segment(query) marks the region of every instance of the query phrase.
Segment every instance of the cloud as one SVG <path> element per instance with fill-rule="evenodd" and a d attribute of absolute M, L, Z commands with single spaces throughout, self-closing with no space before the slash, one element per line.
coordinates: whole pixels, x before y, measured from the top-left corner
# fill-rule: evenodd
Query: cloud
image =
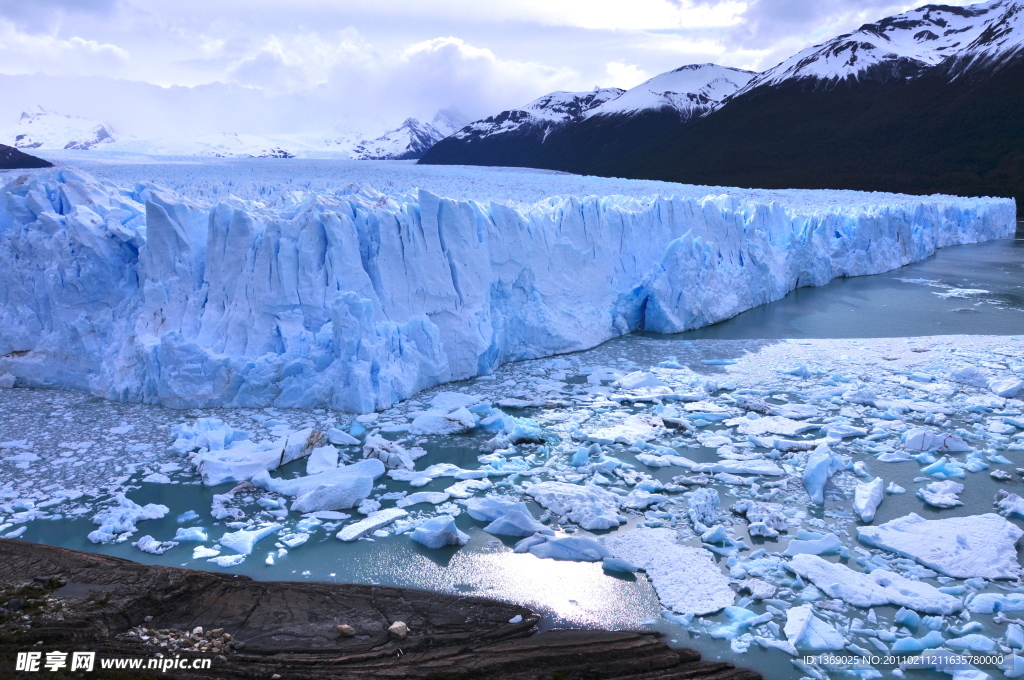
<path fill-rule="evenodd" d="M 650 75 L 646 72 L 640 69 L 637 64 L 632 64 L 628 65 L 620 61 L 606 62 L 605 69 L 608 78 L 606 86 L 617 87 L 625 89 L 629 89 L 649 79 Z"/>
<path fill-rule="evenodd" d="M 54 69 L 68 75 L 85 75 L 100 72 L 115 72 L 130 61 L 130 56 L 127 51 L 116 45 L 74 36 L 64 39 L 51 34 L 37 34 L 22 32 L 11 22 L 0 18 L 0 72 L 11 74 L 20 73 L 32 73 Z"/>

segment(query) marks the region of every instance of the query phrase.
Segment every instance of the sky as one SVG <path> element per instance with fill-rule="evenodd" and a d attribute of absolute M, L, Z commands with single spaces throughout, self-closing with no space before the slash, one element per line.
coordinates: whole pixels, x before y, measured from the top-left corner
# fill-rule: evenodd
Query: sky
<path fill-rule="evenodd" d="M 711 62 L 760 72 L 801 49 L 920 4 L 897 0 L 507 0 L 209 0 L 0 0 L 0 129 L 15 125 L 21 111 L 37 105 L 62 113 L 106 121 L 122 132 L 139 136 L 230 131 L 252 133 L 380 132 L 411 116 L 428 121 L 439 109 L 454 107 L 469 120 L 519 106 L 553 90 L 589 91 L 597 86 L 630 88 L 654 75 L 686 64 Z M 969 5 L 969 0 L 953 0 L 945 4 Z"/>

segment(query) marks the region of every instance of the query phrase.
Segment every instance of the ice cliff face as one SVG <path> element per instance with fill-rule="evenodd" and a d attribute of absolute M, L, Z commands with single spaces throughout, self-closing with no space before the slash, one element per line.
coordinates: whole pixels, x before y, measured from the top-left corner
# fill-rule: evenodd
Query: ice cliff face
<path fill-rule="evenodd" d="M 700 199 L 675 197 L 563 196 L 521 206 L 443 198 L 426 191 L 388 195 L 366 188 L 316 193 L 272 205 L 237 199 L 207 207 L 142 183 L 129 190 L 65 169 L 20 178 L 6 185 L 0 225 L 0 374 L 11 373 L 24 385 L 73 387 L 109 398 L 184 407 L 217 405 L 302 407 L 323 406 L 362 412 L 385 408 L 430 385 L 489 372 L 503 362 L 583 349 L 635 329 L 676 332 L 712 323 L 781 297 L 796 286 L 821 285 L 835 277 L 877 273 L 926 257 L 939 247 L 1008 236 L 1014 228 L 1014 202 L 1001 199 L 912 198 L 880 195 L 878 207 L 790 207 L 722 195 Z"/>

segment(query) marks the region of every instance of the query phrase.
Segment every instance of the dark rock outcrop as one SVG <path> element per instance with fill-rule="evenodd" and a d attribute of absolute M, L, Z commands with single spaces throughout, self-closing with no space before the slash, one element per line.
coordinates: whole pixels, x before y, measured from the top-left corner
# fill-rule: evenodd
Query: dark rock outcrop
<path fill-rule="evenodd" d="M 757 680 L 761 676 L 723 662 L 702 662 L 697 652 L 669 648 L 653 634 L 629 631 L 557 630 L 536 634 L 537 615 L 523 607 L 478 597 L 461 597 L 379 586 L 254 581 L 246 577 L 135 563 L 122 559 L 0 538 L 0 655 L 9 670 L 17 651 L 96 651 L 98 659 L 121 657 L 210 658 L 210 669 L 126 672 L 97 669 L 89 677 L 273 678 L 430 678 L 595 678 Z M 408 625 L 408 636 L 399 640 L 387 631 L 398 620 Z"/>
<path fill-rule="evenodd" d="M 0 144 L 0 170 L 42 168 L 52 167 L 51 163 L 45 160 L 25 153 L 16 148 Z"/>

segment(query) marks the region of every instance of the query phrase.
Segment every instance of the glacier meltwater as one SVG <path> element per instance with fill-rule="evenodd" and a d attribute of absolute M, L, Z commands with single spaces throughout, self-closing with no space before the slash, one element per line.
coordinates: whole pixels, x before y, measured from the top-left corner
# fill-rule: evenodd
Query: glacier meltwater
<path fill-rule="evenodd" d="M 152 184 L 103 180 L 66 168 L 10 178 L 0 213 L 0 376 L 26 386 L 71 387 L 112 399 L 189 407 L 230 406 L 328 407 L 357 412 L 380 410 L 438 383 L 489 373 L 504 362 L 581 350 L 636 329 L 672 333 L 707 325 L 783 296 L 794 287 L 823 284 L 834 278 L 878 273 L 927 257 L 940 247 L 1010 236 L 1017 217 L 1012 200 L 833 192 L 761 192 L 663 184 L 656 194 L 609 190 L 628 181 L 572 178 L 584 190 L 526 202 L 451 190 L 447 199 L 428 189 L 367 184 L 205 200 Z M 568 180 L 541 173 L 450 169 L 461 174 L 450 186 L 473 185 L 475 174 L 492 183 L 527 183 L 532 198 L 549 183 L 554 194 Z M 396 164 L 395 173 L 415 171 Z"/>

